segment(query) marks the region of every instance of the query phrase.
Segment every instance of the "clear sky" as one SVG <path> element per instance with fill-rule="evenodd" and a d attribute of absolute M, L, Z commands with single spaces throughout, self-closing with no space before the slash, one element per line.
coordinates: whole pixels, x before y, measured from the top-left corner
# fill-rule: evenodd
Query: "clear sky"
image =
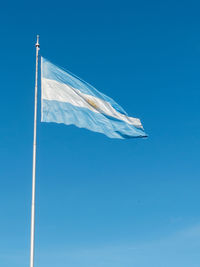
<path fill-rule="evenodd" d="M 141 119 L 149 138 L 145 139 L 118 140 L 110 139 L 103 135 L 71 126 L 38 123 L 36 202 L 36 240 L 35 267 L 148 267 L 200 267 L 200 118 L 200 32 L 199 1 L 145 1 L 45 1 L 2 1 L 0 12 L 1 56 L 0 67 L 1 87 L 0 122 L 0 267 L 24 267 L 29 265 L 32 161 L 33 119 L 36 34 L 40 34 L 41 54 L 56 64 L 69 70 L 95 86 L 99 90 L 116 100 L 130 115 Z"/>

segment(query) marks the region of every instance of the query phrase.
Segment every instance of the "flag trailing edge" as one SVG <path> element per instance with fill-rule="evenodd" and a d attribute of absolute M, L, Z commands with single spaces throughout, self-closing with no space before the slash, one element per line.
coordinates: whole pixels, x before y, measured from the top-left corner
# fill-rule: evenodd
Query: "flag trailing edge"
<path fill-rule="evenodd" d="M 120 138 L 122 139 L 138 137 L 147 137 L 143 129 L 143 127 L 139 119 L 127 116 L 127 114 L 114 100 L 100 92 L 89 84 L 71 73 L 67 72 L 53 64 L 45 58 L 41 57 L 41 122 L 49 122 L 62 123 L 68 125 L 72 124 L 80 128 L 85 128 L 92 131 L 102 133 L 111 138 Z"/>

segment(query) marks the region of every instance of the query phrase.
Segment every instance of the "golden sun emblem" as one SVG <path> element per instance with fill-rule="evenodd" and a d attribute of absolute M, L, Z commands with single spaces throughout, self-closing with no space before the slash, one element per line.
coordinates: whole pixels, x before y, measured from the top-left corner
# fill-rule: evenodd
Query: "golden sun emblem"
<path fill-rule="evenodd" d="M 89 104 L 94 108 L 97 109 L 98 107 L 96 103 L 92 100 L 90 99 L 86 99 L 86 100 L 88 103 Z"/>

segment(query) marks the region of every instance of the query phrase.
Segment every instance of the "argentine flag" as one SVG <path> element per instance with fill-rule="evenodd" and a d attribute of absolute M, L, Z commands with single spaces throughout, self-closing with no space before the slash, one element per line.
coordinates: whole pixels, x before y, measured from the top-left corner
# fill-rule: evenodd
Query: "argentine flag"
<path fill-rule="evenodd" d="M 111 138 L 122 138 L 120 139 L 139 137 L 146 137 L 146 135 L 139 119 L 128 116 L 126 112 L 113 100 L 109 97 L 98 91 L 91 85 L 71 73 L 67 72 L 53 64 L 45 58 L 41 57 L 41 111 L 41 122 L 49 122 L 62 123 L 68 125 L 72 124 L 78 127 L 101 133 Z"/>

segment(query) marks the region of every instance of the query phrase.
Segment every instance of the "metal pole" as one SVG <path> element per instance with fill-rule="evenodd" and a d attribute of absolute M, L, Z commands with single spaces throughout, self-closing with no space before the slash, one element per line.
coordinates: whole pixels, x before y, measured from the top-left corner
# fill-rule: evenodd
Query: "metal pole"
<path fill-rule="evenodd" d="M 31 216 L 31 235 L 30 254 L 30 267 L 34 267 L 34 243 L 35 223 L 35 181 L 36 161 L 36 139 L 37 119 L 37 101 L 38 81 L 38 61 L 39 43 L 39 35 L 37 35 L 36 51 L 36 63 L 35 82 L 35 94 L 34 113 L 34 128 L 33 147 L 33 160 L 32 179 L 32 197 Z"/>

